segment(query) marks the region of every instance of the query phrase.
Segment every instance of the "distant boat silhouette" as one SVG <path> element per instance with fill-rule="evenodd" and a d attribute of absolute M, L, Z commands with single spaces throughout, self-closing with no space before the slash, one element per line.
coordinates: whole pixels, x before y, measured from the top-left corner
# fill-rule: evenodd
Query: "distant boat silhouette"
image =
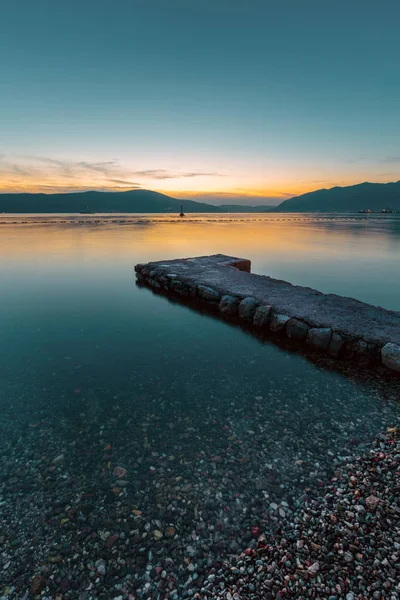
<path fill-rule="evenodd" d="M 181 210 L 179 215 L 180 217 L 184 217 L 185 215 L 183 211 L 183 207 L 181 204 Z"/>

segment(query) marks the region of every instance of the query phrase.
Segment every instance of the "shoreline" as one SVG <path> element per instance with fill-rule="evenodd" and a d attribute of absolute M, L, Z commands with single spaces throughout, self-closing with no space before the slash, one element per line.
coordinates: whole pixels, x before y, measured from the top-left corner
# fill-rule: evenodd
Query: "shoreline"
<path fill-rule="evenodd" d="M 373 221 L 378 222 L 399 221 L 400 213 L 392 213 L 386 214 L 376 213 L 366 214 L 354 212 L 345 213 L 301 212 L 286 213 L 268 212 L 237 212 L 187 213 L 183 219 L 176 213 L 99 213 L 91 214 L 69 213 L 6 213 L 0 214 L 0 225 L 42 224 L 85 223 L 90 224 L 110 221 L 117 224 L 132 223 L 143 220 L 151 222 L 172 223 L 215 222 L 262 221 L 276 222 L 295 221 L 307 221 L 330 222 L 334 221 L 369 222 Z"/>
<path fill-rule="evenodd" d="M 316 598 L 335 600 L 380 600 L 384 598 L 395 600 L 400 597 L 400 439 L 398 427 L 392 426 L 376 438 L 368 452 L 338 469 L 320 498 L 306 500 L 289 524 L 283 527 L 273 539 L 255 527 L 253 533 L 255 538 L 241 554 L 223 565 L 222 571 L 213 570 L 202 593 L 194 597 L 233 600 L 272 600 Z M 225 595 L 217 588 L 220 581 L 229 583 L 229 590 Z"/>

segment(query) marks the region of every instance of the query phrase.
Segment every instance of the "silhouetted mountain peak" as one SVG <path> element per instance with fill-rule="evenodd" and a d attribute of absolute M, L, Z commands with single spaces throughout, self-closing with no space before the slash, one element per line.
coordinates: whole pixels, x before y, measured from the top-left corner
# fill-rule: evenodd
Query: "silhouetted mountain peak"
<path fill-rule="evenodd" d="M 363 210 L 380 211 L 385 209 L 400 210 L 400 181 L 395 182 L 381 183 L 364 182 L 350 186 L 336 186 L 329 189 L 325 188 L 294 197 L 283 202 L 277 207 L 276 211 L 281 212 L 357 212 Z"/>
<path fill-rule="evenodd" d="M 132 189 L 113 192 L 91 190 L 82 192 L 49 194 L 37 193 L 11 193 L 0 194 L 0 212 L 11 213 L 77 213 L 84 212 L 107 213 L 180 213 L 182 203 L 185 212 L 190 213 L 196 212 L 201 213 L 248 212 L 263 212 L 271 210 L 271 207 L 226 206 L 218 206 L 190 200 L 177 199 L 155 191 L 143 189 Z"/>

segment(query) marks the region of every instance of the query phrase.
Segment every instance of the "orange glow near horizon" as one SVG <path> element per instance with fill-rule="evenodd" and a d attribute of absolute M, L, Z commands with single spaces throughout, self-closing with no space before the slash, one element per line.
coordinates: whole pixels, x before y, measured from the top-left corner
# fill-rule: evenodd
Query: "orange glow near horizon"
<path fill-rule="evenodd" d="M 394 173 L 381 173 L 377 170 L 350 166 L 340 168 L 336 167 L 282 164 L 269 165 L 241 163 L 227 159 L 211 160 L 194 170 L 191 158 L 174 159 L 167 168 L 159 156 L 157 168 L 149 169 L 145 163 L 136 168 L 128 157 L 124 163 L 117 160 L 88 159 L 84 160 L 40 157 L 31 157 L 0 155 L 0 193 L 61 193 L 93 190 L 104 191 L 125 191 L 133 189 L 150 189 L 176 198 L 189 199 L 217 204 L 222 203 L 277 204 L 288 198 L 323 188 L 352 185 L 366 181 L 386 182 L 397 180 Z"/>
<path fill-rule="evenodd" d="M 230 196 L 234 197 L 255 198 L 276 198 L 277 201 L 281 201 L 289 197 L 312 190 L 307 186 L 295 188 L 288 185 L 282 187 L 290 192 L 283 192 L 278 188 L 263 188 L 257 189 L 253 188 L 231 188 L 227 185 L 216 188 L 186 189 L 169 189 L 165 186 L 160 186 L 160 181 L 155 181 L 144 184 L 140 186 L 131 186 L 124 184 L 114 184 L 106 183 L 102 180 L 83 180 L 71 185 L 71 181 L 66 180 L 48 181 L 44 182 L 35 180 L 20 182 L 13 180 L 2 179 L 0 182 L 0 193 L 62 193 L 86 191 L 91 190 L 110 191 L 125 191 L 133 189 L 150 189 L 173 197 L 193 199 L 198 198 L 201 202 L 201 196 L 211 197 L 214 196 L 217 202 L 219 196 L 226 198 Z"/>
<path fill-rule="evenodd" d="M 44 193 L 48 194 L 57 193 L 80 192 L 94 190 L 115 192 L 136 189 L 150 189 L 173 197 L 208 202 L 213 198 L 217 204 L 220 197 L 227 203 L 230 197 L 234 200 L 238 198 L 248 199 L 248 201 L 266 198 L 280 202 L 288 198 L 323 188 L 330 188 L 336 185 L 344 186 L 358 184 L 361 180 L 340 180 L 334 184 L 326 182 L 297 184 L 291 183 L 258 188 L 238 188 L 226 186 L 217 188 L 187 189 L 171 189 L 159 185 L 159 181 L 154 181 L 147 184 L 133 186 L 122 184 L 116 184 L 106 183 L 102 180 L 93 179 L 80 181 L 73 184 L 67 180 L 48 181 L 44 182 L 35 180 L 20 182 L 14 180 L 1 179 L 0 184 L 0 193 Z"/>
<path fill-rule="evenodd" d="M 209 180 L 214 178 L 208 177 L 208 181 L 196 181 L 192 178 L 190 188 L 185 181 L 185 185 L 176 186 L 176 179 L 163 181 L 157 179 L 138 182 L 134 186 L 128 183 L 115 183 L 107 177 L 79 177 L 74 178 L 58 176 L 48 173 L 38 178 L 25 176 L 20 178 L 3 176 L 0 180 L 0 193 L 48 193 L 85 191 L 89 190 L 122 191 L 133 189 L 149 189 L 175 197 L 185 197 L 194 199 L 203 195 L 210 196 L 215 194 L 216 200 L 219 195 L 227 196 L 260 197 L 269 197 L 281 200 L 314 189 L 318 189 L 318 184 L 311 188 L 309 184 L 298 185 L 293 182 L 276 182 L 257 186 L 250 184 L 246 186 L 244 181 L 238 187 L 237 180 L 231 181 L 229 177 L 224 177 L 222 181 L 216 177 L 211 186 Z"/>

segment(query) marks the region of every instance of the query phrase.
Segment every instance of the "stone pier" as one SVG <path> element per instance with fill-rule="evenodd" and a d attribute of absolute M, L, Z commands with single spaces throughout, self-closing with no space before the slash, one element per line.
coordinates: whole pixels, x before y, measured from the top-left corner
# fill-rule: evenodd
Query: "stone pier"
<path fill-rule="evenodd" d="M 136 265 L 135 270 L 138 281 L 165 293 L 178 295 L 192 301 L 207 304 L 228 320 L 240 320 L 257 329 L 267 331 L 273 335 L 284 336 L 315 351 L 326 353 L 333 357 L 358 357 L 367 362 L 382 364 L 393 372 L 400 373 L 400 313 L 369 305 L 351 298 L 330 294 L 324 294 L 314 289 L 293 285 L 287 282 L 250 273 L 251 265 L 250 260 L 220 255 L 162 261 Z"/>

